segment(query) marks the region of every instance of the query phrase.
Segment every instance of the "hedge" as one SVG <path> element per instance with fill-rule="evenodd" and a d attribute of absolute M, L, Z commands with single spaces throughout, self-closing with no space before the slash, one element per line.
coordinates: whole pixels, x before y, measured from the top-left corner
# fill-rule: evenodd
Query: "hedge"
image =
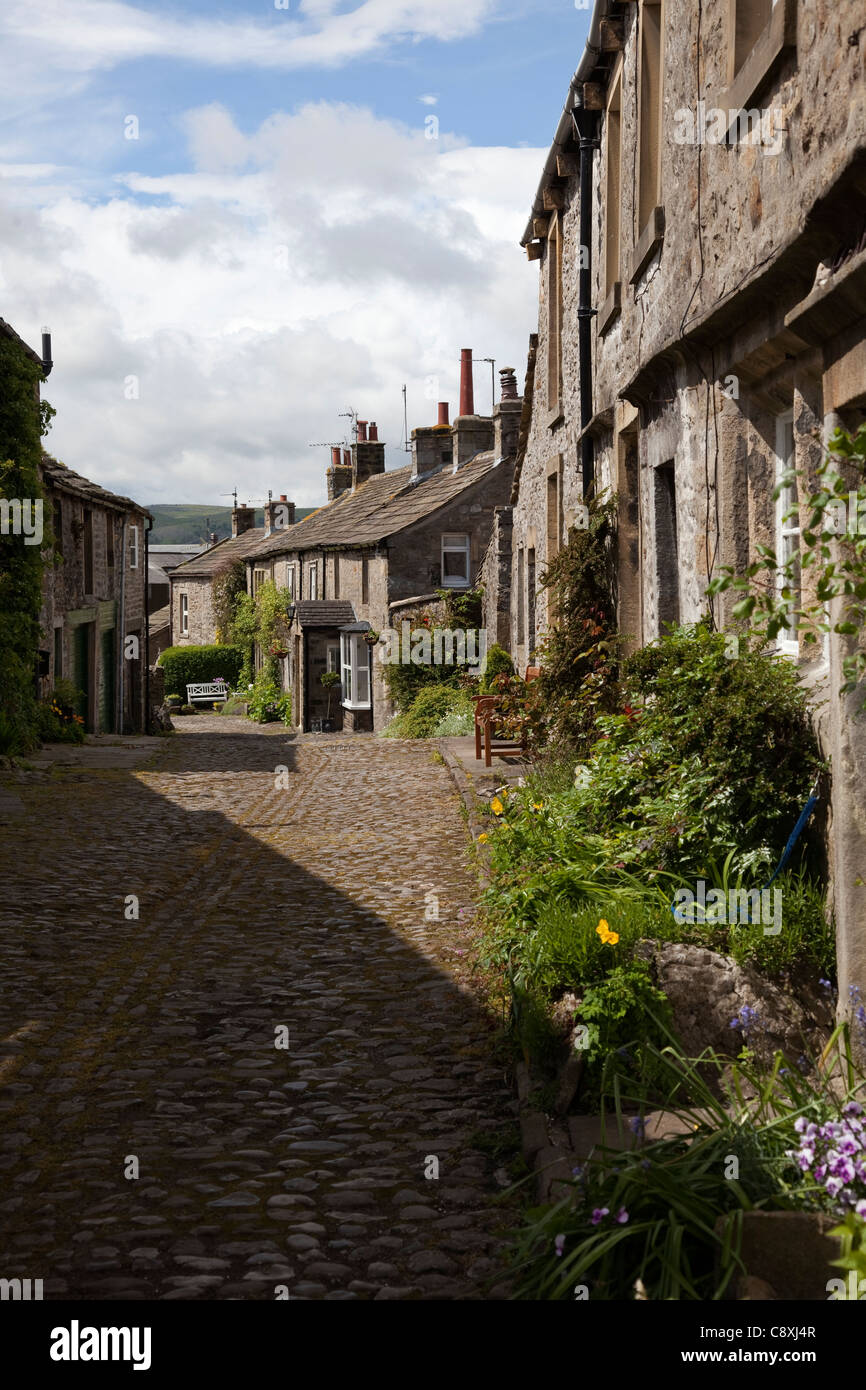
<path fill-rule="evenodd" d="M 161 653 L 158 664 L 165 672 L 165 694 L 178 694 L 186 698 L 186 684 L 211 682 L 217 677 L 223 677 L 229 687 L 236 687 L 244 657 L 241 646 L 227 645 L 193 645 L 168 647 Z"/>

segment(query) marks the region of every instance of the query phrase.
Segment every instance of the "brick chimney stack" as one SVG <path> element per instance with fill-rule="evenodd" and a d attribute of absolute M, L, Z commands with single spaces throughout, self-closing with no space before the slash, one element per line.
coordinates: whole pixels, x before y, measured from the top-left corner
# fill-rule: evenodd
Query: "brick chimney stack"
<path fill-rule="evenodd" d="M 370 433 L 368 437 L 366 420 L 357 420 L 357 438 L 351 449 L 352 463 L 352 486 L 357 487 L 370 477 L 385 472 L 385 444 L 379 440 L 376 422 L 370 422 Z"/>
<path fill-rule="evenodd" d="M 474 401 L 473 378 L 472 349 L 461 349 L 459 408 L 459 416 L 474 415 Z"/>
<path fill-rule="evenodd" d="M 236 506 L 232 509 L 232 537 L 236 538 L 255 526 L 255 509 L 248 506 Z"/>
<path fill-rule="evenodd" d="M 455 450 L 455 461 L 458 467 L 476 454 L 494 448 L 494 430 L 492 417 L 477 416 L 474 412 L 472 349 L 461 349 L 460 394 L 460 410 L 453 427 Z"/>
<path fill-rule="evenodd" d="M 452 464 L 453 458 L 453 432 L 448 420 L 449 406 L 447 402 L 438 402 L 438 423 L 434 426 L 418 427 L 411 430 L 412 474 L 413 479 L 434 473 Z"/>
<path fill-rule="evenodd" d="M 327 493 L 328 501 L 332 502 L 344 493 L 351 490 L 353 474 L 351 456 L 348 450 L 344 451 L 338 446 L 332 446 L 331 451 L 332 465 L 326 470 Z M 341 463 L 341 452 L 343 461 Z"/>
<path fill-rule="evenodd" d="M 518 395 L 515 369 L 506 367 L 500 370 L 501 388 L 501 400 L 494 408 L 493 416 L 494 428 L 494 451 L 498 459 L 516 455 L 517 451 L 523 402 Z"/>
<path fill-rule="evenodd" d="M 266 534 L 270 535 L 273 531 L 281 530 L 295 523 L 295 504 L 289 501 L 284 493 L 276 500 L 269 500 L 264 509 Z"/>

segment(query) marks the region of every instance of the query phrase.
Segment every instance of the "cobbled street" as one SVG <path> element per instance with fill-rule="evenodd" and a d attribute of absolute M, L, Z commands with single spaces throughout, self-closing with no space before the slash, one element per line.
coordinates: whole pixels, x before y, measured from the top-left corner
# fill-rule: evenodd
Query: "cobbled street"
<path fill-rule="evenodd" d="M 467 862 L 468 837 L 450 777 L 425 746 L 362 736 L 290 739 L 282 726 L 201 714 L 178 722 L 178 733 L 137 769 L 60 767 L 5 783 L 24 804 L 3 822 L 0 995 L 0 1277 L 43 1278 L 45 1299 L 257 1299 L 292 1298 L 500 1298 L 508 1295 L 505 1240 L 516 1210 L 498 1203 L 489 1142 L 515 1125 L 516 1108 L 504 1066 L 493 1057 L 493 1022 L 455 978 L 471 935 L 476 882 Z"/>

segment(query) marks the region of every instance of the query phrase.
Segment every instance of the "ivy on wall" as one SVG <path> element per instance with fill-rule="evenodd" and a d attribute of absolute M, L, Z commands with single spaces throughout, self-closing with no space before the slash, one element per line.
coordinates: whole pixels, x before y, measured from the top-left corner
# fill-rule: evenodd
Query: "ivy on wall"
<path fill-rule="evenodd" d="M 44 544 L 25 544 L 25 534 L 12 534 L 11 526 L 0 537 L 0 753 L 13 754 L 35 746 L 38 736 L 35 665 L 41 637 L 39 617 L 42 600 L 43 547 L 51 544 L 51 518 L 43 514 Z M 42 436 L 47 433 L 54 410 L 45 402 L 38 402 L 38 386 L 42 376 L 41 369 L 14 340 L 0 337 L 0 497 L 32 505 L 45 498 L 39 475 Z"/>

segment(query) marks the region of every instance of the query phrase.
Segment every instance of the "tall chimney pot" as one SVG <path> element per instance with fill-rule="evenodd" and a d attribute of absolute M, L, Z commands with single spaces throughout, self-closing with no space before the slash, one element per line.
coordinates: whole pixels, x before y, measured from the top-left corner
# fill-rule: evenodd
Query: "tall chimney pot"
<path fill-rule="evenodd" d="M 332 461 L 332 466 L 337 467 L 340 465 L 340 455 L 341 451 L 338 446 L 331 447 Z"/>
<path fill-rule="evenodd" d="M 472 364 L 472 348 L 461 350 L 459 410 L 459 415 L 474 415 L 473 369 Z"/>
<path fill-rule="evenodd" d="M 357 420 L 357 436 L 358 442 L 367 442 L 367 420 Z"/>
<path fill-rule="evenodd" d="M 437 424 L 441 426 L 449 426 L 449 402 L 438 402 L 438 417 Z"/>
<path fill-rule="evenodd" d="M 371 421 L 369 425 L 368 438 L 368 442 L 378 442 L 378 435 L 377 424 L 375 421 Z"/>
<path fill-rule="evenodd" d="M 519 399 L 518 394 L 515 369 L 511 367 L 503 367 L 499 372 L 501 383 L 501 400 L 515 400 Z"/>
<path fill-rule="evenodd" d="M 343 462 L 344 466 L 351 468 L 351 449 L 343 449 Z"/>

